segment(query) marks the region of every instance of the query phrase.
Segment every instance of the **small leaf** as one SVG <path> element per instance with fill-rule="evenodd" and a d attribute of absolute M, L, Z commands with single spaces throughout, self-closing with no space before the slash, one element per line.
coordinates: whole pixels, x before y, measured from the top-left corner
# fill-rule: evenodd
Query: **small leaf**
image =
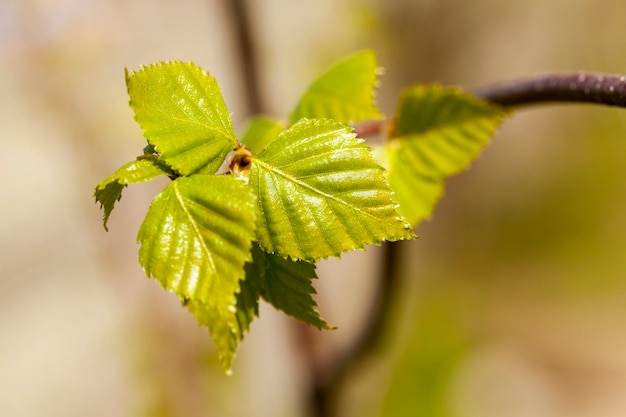
<path fill-rule="evenodd" d="M 304 118 L 327 118 L 336 120 L 343 123 L 358 122 L 370 119 L 380 119 L 382 115 L 375 105 L 374 96 L 377 79 L 378 68 L 375 53 L 370 50 L 363 50 L 348 57 L 339 62 L 316 80 L 312 84 L 300 100 L 290 117 L 291 125 Z"/>
<path fill-rule="evenodd" d="M 154 157 L 141 157 L 136 160 L 129 162 L 117 170 L 109 177 L 96 186 L 94 194 L 96 200 L 104 210 L 103 223 L 105 230 L 108 230 L 107 225 L 108 220 L 116 202 L 121 199 L 123 189 L 129 184 L 136 183 L 146 182 L 163 175 L 169 175 L 173 172 Z"/>
<path fill-rule="evenodd" d="M 254 236 L 254 214 L 253 197 L 245 184 L 229 176 L 195 175 L 188 177 L 180 177 L 170 183 L 154 200 L 138 233 L 138 240 L 141 244 L 139 261 L 148 276 L 157 279 L 165 289 L 175 292 L 182 299 L 216 308 L 219 314 L 224 315 L 235 307 L 235 295 L 239 290 L 239 280 L 244 277 L 244 263 L 250 259 L 251 240 Z"/>
<path fill-rule="evenodd" d="M 357 138 L 349 127 L 331 120 L 314 120 L 304 119 L 283 132 L 253 161 L 250 176 L 250 185 L 257 197 L 257 239 L 265 251 L 296 259 L 312 261 L 331 256 L 337 256 L 342 252 L 362 248 L 366 245 L 415 237 L 410 227 L 396 211 L 396 205 L 391 199 L 391 191 L 385 180 L 382 169 L 373 158 L 370 148 Z"/>
<path fill-rule="evenodd" d="M 131 107 L 135 113 L 135 119 L 144 131 L 144 136 L 159 154 L 161 159 L 182 175 L 188 175 L 196 172 L 214 174 L 222 164 L 228 154 L 237 144 L 231 119 L 218 85 L 215 79 L 194 64 L 175 61 L 155 64 L 127 74 L 127 84 Z"/>
<path fill-rule="evenodd" d="M 507 114 L 504 109 L 474 97 L 455 88 L 445 88 L 437 85 L 425 86 L 418 85 L 407 89 L 400 98 L 396 117 L 392 126 L 387 152 L 390 166 L 388 176 L 389 182 L 395 193 L 394 199 L 400 204 L 399 210 L 414 227 L 423 219 L 429 217 L 436 203 L 443 193 L 443 186 L 445 179 L 466 169 L 487 144 Z"/>
<path fill-rule="evenodd" d="M 244 134 L 241 139 L 241 143 L 249 147 L 253 153 L 259 153 L 285 128 L 280 122 L 272 119 L 262 117 L 258 117 L 251 120 L 247 126 Z"/>
<path fill-rule="evenodd" d="M 246 272 L 247 280 L 251 278 L 251 282 L 262 282 L 262 297 L 276 308 L 297 319 L 320 329 L 333 329 L 326 321 L 321 318 L 320 313 L 316 310 L 317 304 L 312 297 L 316 292 L 312 285 L 312 280 L 317 278 L 314 264 L 303 261 L 295 261 L 265 252 L 256 245 L 252 248 L 253 262 L 247 265 Z"/>

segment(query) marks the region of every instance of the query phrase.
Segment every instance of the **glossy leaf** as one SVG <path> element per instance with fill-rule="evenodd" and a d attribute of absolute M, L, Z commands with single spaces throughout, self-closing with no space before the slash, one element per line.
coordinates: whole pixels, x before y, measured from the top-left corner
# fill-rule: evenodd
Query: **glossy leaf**
<path fill-rule="evenodd" d="M 241 143 L 249 147 L 253 153 L 260 153 L 285 127 L 279 122 L 275 120 L 263 117 L 258 117 L 251 120 L 247 126 L 245 132 L 241 138 Z"/>
<path fill-rule="evenodd" d="M 477 158 L 507 114 L 503 109 L 465 93 L 455 88 L 445 88 L 437 85 L 421 86 L 408 88 L 400 98 L 396 117 L 392 126 L 390 140 L 387 146 L 387 155 L 389 163 L 388 180 L 395 193 L 394 199 L 400 204 L 399 210 L 414 227 L 422 220 L 430 215 L 436 203 L 443 193 L 443 184 L 446 178 L 465 170 L 473 160 Z"/>
<path fill-rule="evenodd" d="M 218 85 L 215 79 L 194 64 L 175 61 L 155 64 L 127 74 L 127 84 L 131 107 L 135 113 L 135 119 L 144 131 L 144 135 L 156 152 L 160 153 L 160 158 L 182 175 L 197 173 L 214 174 L 224 161 L 227 155 L 237 144 L 231 119 Z"/>
<path fill-rule="evenodd" d="M 100 203 L 101 207 L 104 211 L 103 220 L 103 227 L 107 230 L 107 222 L 116 202 L 121 199 L 123 189 L 129 184 L 145 182 L 149 181 L 162 175 L 169 175 L 173 172 L 154 157 L 148 156 L 139 158 L 126 164 L 117 170 L 109 177 L 96 186 L 94 194 L 96 201 Z"/>
<path fill-rule="evenodd" d="M 356 122 L 371 119 L 377 119 L 382 117 L 375 104 L 374 96 L 377 83 L 377 74 L 379 70 L 374 52 L 370 50 L 364 50 L 347 57 L 332 67 L 324 74 L 312 83 L 295 108 L 290 117 L 291 125 L 303 118 L 329 118 L 343 123 Z"/>
<path fill-rule="evenodd" d="M 396 205 L 391 198 L 392 193 L 384 177 L 382 167 L 374 160 L 369 147 L 356 137 L 349 127 L 331 120 L 322 119 L 314 120 L 304 119 L 281 133 L 253 162 L 250 175 L 250 185 L 257 197 L 257 239 L 264 250 L 287 257 L 312 261 L 331 256 L 336 256 L 345 251 L 360 249 L 369 244 L 378 244 L 385 240 L 392 241 L 414 237 L 410 227 L 396 211 Z"/>
<path fill-rule="evenodd" d="M 268 302 L 288 315 L 320 329 L 333 329 L 326 321 L 322 319 L 316 308 L 317 304 L 312 297 L 316 292 L 312 285 L 312 280 L 317 278 L 314 264 L 303 261 L 295 261 L 265 252 L 255 244 L 252 251 L 254 261 L 246 266 L 246 280 L 261 285 L 255 288 L 260 290 L 260 295 Z"/>
<path fill-rule="evenodd" d="M 235 295 L 239 289 L 239 280 L 244 277 L 244 263 L 250 259 L 251 242 L 254 236 L 254 212 L 253 197 L 244 183 L 229 176 L 196 175 L 188 177 L 180 177 L 170 183 L 154 200 L 138 233 L 138 240 L 141 244 L 139 260 L 147 275 L 159 281 L 163 287 L 176 293 L 180 298 L 214 307 L 221 314 L 228 310 L 232 310 L 235 304 Z"/>

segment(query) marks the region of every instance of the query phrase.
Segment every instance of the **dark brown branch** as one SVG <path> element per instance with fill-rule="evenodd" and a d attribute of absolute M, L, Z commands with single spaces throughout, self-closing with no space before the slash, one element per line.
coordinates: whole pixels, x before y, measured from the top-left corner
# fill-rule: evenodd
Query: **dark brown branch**
<path fill-rule="evenodd" d="M 578 72 L 576 73 L 560 73 L 541 75 L 480 88 L 470 91 L 476 96 L 507 107 L 514 107 L 549 102 L 569 102 L 602 104 L 613 106 L 626 107 L 626 75 Z"/>

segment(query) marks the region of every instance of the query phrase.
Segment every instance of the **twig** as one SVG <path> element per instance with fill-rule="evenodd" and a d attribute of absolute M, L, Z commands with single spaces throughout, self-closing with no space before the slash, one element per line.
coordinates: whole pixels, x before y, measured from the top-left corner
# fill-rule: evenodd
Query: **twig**
<path fill-rule="evenodd" d="M 476 89 L 472 93 L 477 96 L 494 103 L 508 107 L 530 105 L 545 102 L 569 102 L 602 104 L 613 106 L 626 107 L 626 75 L 578 72 L 576 73 L 560 73 L 541 75 L 494 85 Z"/>

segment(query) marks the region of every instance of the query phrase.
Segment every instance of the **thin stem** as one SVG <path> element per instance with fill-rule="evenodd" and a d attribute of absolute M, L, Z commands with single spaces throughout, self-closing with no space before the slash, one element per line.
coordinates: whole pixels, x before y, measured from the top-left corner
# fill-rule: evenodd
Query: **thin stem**
<path fill-rule="evenodd" d="M 356 134 L 359 138 L 367 138 L 368 136 L 372 136 L 381 134 L 384 128 L 384 121 L 377 120 L 375 121 L 358 124 L 354 126 L 354 130 Z"/>
<path fill-rule="evenodd" d="M 471 91 L 474 95 L 492 102 L 508 107 L 538 104 L 544 102 L 569 102 L 602 104 L 613 106 L 626 107 L 626 75 L 578 72 L 576 73 L 558 73 L 541 75 L 480 88 Z"/>

